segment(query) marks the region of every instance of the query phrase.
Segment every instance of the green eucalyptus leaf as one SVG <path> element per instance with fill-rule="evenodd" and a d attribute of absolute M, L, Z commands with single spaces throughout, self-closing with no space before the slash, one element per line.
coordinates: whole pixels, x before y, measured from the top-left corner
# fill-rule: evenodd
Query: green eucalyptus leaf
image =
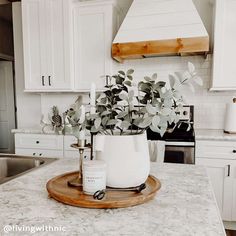
<path fill-rule="evenodd" d="M 150 82 L 152 79 L 150 77 L 146 76 L 145 75 L 144 80 L 147 80 L 145 81 Z"/>
<path fill-rule="evenodd" d="M 125 72 L 120 70 L 119 72 L 118 70 L 118 76 L 124 79 L 126 75 Z"/>
<path fill-rule="evenodd" d="M 171 108 L 167 108 L 165 107 L 161 109 L 161 114 L 164 116 L 168 116 L 172 111 L 172 109 Z"/>
<path fill-rule="evenodd" d="M 141 121 L 138 125 L 139 128 L 143 128 L 144 129 L 151 125 L 152 121 L 152 117 L 147 117 L 142 120 L 144 121 Z"/>
<path fill-rule="evenodd" d="M 183 73 L 179 72 L 176 72 L 174 73 L 175 75 L 181 83 L 185 80 L 183 77 Z"/>
<path fill-rule="evenodd" d="M 96 107 L 98 112 L 101 113 L 105 111 L 106 111 L 106 106 L 102 105 L 99 105 Z"/>
<path fill-rule="evenodd" d="M 112 91 L 114 94 L 118 94 L 123 91 L 121 90 L 123 89 L 114 88 L 113 87 Z"/>
<path fill-rule="evenodd" d="M 122 85 L 122 83 L 123 83 L 125 79 L 123 77 L 119 76 L 118 76 L 115 81 L 117 85 Z"/>
<path fill-rule="evenodd" d="M 160 131 L 159 133 L 161 137 L 165 134 L 167 128 L 166 127 L 162 127 L 161 126 Z"/>
<path fill-rule="evenodd" d="M 112 113 L 110 112 L 112 111 L 110 111 L 107 110 L 103 112 L 102 111 L 101 116 L 106 116 Z"/>
<path fill-rule="evenodd" d="M 197 76 L 195 76 L 193 81 L 200 86 L 203 86 L 203 81 L 201 77 Z"/>
<path fill-rule="evenodd" d="M 122 121 L 121 125 L 120 125 L 123 130 L 127 130 L 131 124 L 129 121 L 123 120 L 125 121 Z"/>
<path fill-rule="evenodd" d="M 107 123 L 109 119 L 109 117 L 105 117 L 103 118 L 102 119 L 102 124 L 104 127 Z"/>
<path fill-rule="evenodd" d="M 141 92 L 142 90 L 142 92 L 150 94 L 151 90 L 151 88 L 150 84 L 149 84 L 142 82 L 140 83 L 139 84 L 139 88 Z"/>
<path fill-rule="evenodd" d="M 133 121 L 133 124 L 136 126 L 140 125 L 138 124 L 141 123 L 143 120 L 143 118 L 139 117 L 137 118 Z"/>
<path fill-rule="evenodd" d="M 173 106 L 173 102 L 172 99 L 165 99 L 164 102 L 165 103 L 163 103 L 166 108 L 171 108 Z"/>
<path fill-rule="evenodd" d="M 155 115 L 157 111 L 155 110 L 157 109 L 150 104 L 147 104 L 146 107 L 147 112 L 152 115 Z"/>
<path fill-rule="evenodd" d="M 126 101 L 128 100 L 128 96 L 126 94 L 122 93 L 123 94 L 119 94 L 119 98 Z"/>
<path fill-rule="evenodd" d="M 69 123 L 73 126 L 76 126 L 77 124 L 77 122 L 70 117 L 68 117 L 68 119 Z"/>
<path fill-rule="evenodd" d="M 125 117 L 128 113 L 128 111 L 123 111 L 121 112 L 117 115 L 118 120 L 119 119 Z"/>
<path fill-rule="evenodd" d="M 99 117 L 95 119 L 94 124 L 95 128 L 98 129 L 100 127 L 101 123 L 101 117 Z"/>
<path fill-rule="evenodd" d="M 127 75 L 130 75 L 134 73 L 134 70 L 133 69 L 129 69 L 127 72 Z"/>
<path fill-rule="evenodd" d="M 108 126 L 115 125 L 116 125 L 118 121 L 119 120 L 113 119 L 110 120 L 109 119 L 106 125 Z"/>
<path fill-rule="evenodd" d="M 192 64 L 194 63 L 188 62 L 188 69 L 190 73 L 194 73 L 195 71 L 195 66 Z"/>
<path fill-rule="evenodd" d="M 152 76 L 152 80 L 156 80 L 157 78 L 157 73 L 154 73 Z"/>
<path fill-rule="evenodd" d="M 134 78 L 130 75 L 127 75 L 127 78 L 132 81 L 133 79 Z"/>
<path fill-rule="evenodd" d="M 161 131 L 159 127 L 151 125 L 150 124 L 150 128 L 153 132 L 161 134 L 160 133 Z"/>
<path fill-rule="evenodd" d="M 102 104 L 106 104 L 107 100 L 107 98 L 101 98 L 100 100 Z"/>
<path fill-rule="evenodd" d="M 152 126 L 157 127 L 158 127 L 158 126 L 160 122 L 160 117 L 157 115 L 155 115 L 152 119 Z"/>
<path fill-rule="evenodd" d="M 124 84 L 130 87 L 132 86 L 131 82 L 127 80 L 128 81 L 124 81 Z"/>

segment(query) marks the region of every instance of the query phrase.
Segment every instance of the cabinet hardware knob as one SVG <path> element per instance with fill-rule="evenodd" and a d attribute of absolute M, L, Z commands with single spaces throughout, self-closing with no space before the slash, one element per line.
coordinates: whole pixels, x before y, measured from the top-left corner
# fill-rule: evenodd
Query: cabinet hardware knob
<path fill-rule="evenodd" d="M 40 153 L 39 156 L 42 156 L 42 153 Z"/>
<path fill-rule="evenodd" d="M 44 76 L 42 76 L 42 85 L 45 86 Z"/>
<path fill-rule="evenodd" d="M 50 87 L 51 85 L 51 76 L 48 76 L 49 84 Z"/>
<path fill-rule="evenodd" d="M 33 155 L 36 155 L 36 153 L 33 153 Z"/>
<path fill-rule="evenodd" d="M 236 153 L 236 150 L 233 150 L 233 153 Z"/>
<path fill-rule="evenodd" d="M 39 144 L 39 141 L 36 141 L 36 144 Z"/>

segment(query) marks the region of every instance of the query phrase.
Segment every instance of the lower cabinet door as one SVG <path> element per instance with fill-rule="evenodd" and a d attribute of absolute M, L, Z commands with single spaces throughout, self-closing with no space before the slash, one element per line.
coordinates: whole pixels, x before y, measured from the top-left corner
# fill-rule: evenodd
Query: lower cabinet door
<path fill-rule="evenodd" d="M 196 164 L 206 166 L 207 172 L 211 182 L 219 209 L 223 220 L 230 221 L 231 221 L 232 217 L 232 213 L 233 193 L 232 187 L 233 185 L 233 161 L 229 160 L 201 158 L 196 158 Z"/>
<path fill-rule="evenodd" d="M 232 204 L 232 221 L 236 221 L 236 163 L 233 167 L 233 177 L 232 175 L 233 179 L 233 195 L 232 199 L 233 203 Z"/>
<path fill-rule="evenodd" d="M 63 158 L 63 150 L 49 150 L 33 149 L 29 149 L 17 148 L 16 150 L 15 148 L 15 153 L 18 155 L 32 156 L 39 157 L 46 157 L 59 158 Z"/>

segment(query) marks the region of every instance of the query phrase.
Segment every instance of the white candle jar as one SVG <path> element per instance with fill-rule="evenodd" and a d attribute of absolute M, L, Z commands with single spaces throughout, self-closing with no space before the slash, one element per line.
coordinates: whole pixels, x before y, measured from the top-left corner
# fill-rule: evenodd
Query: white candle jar
<path fill-rule="evenodd" d="M 83 190 L 85 194 L 92 195 L 97 191 L 106 189 L 106 165 L 105 161 L 99 160 L 87 160 L 83 162 Z"/>

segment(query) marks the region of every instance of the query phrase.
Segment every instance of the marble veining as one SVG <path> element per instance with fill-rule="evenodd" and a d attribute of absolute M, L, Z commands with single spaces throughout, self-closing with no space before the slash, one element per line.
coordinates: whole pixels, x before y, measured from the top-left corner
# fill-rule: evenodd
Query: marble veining
<path fill-rule="evenodd" d="M 43 129 L 37 128 L 22 128 L 18 129 L 12 129 L 11 131 L 12 133 L 16 133 L 31 134 L 46 134 L 41 130 Z M 47 133 L 49 134 L 55 134 L 55 132 L 53 131 L 49 132 Z"/>
<path fill-rule="evenodd" d="M 195 129 L 195 136 L 196 140 L 211 140 L 228 141 L 236 141 L 236 134 L 230 134 L 224 133 L 224 131 L 223 130 L 205 129 Z"/>
<path fill-rule="evenodd" d="M 69 171 L 73 171 L 77 169 L 78 161 L 75 159 L 61 159 L 57 161 L 7 183 L 0 185 L 0 235 L 20 235 L 19 233 L 4 233 L 2 228 L 6 225 L 33 226 L 39 226 L 43 225 L 52 226 L 65 226 L 67 231 L 54 233 L 45 232 L 35 233 L 35 235 L 52 235 L 107 236 L 125 235 L 130 236 L 148 236 L 152 235 L 161 236 L 220 236 L 225 235 L 223 226 L 216 203 L 211 186 L 207 177 L 204 167 L 191 165 L 171 164 L 159 164 L 153 163 L 151 169 L 151 173 L 161 180 L 162 186 L 155 199 L 142 205 L 128 208 L 107 210 L 99 209 L 90 209 L 74 207 L 62 204 L 54 200 L 49 198 L 45 187 L 46 183 L 50 178 Z M 32 235 L 33 234 L 25 232 L 21 235 Z"/>

